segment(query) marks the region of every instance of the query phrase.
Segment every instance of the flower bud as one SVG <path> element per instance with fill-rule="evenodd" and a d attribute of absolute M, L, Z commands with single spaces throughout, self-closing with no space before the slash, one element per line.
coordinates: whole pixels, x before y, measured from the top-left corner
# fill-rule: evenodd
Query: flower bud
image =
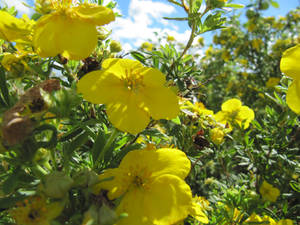
<path fill-rule="evenodd" d="M 45 177 L 43 181 L 42 187 L 42 191 L 49 197 L 54 198 L 63 198 L 67 193 L 72 186 L 73 184 L 73 179 L 72 179 L 64 173 L 59 171 L 55 171 Z"/>
<path fill-rule="evenodd" d="M 122 51 L 122 47 L 120 43 L 120 42 L 113 40 L 112 40 L 110 44 L 110 51 L 113 52 L 117 52 L 115 53 Z"/>

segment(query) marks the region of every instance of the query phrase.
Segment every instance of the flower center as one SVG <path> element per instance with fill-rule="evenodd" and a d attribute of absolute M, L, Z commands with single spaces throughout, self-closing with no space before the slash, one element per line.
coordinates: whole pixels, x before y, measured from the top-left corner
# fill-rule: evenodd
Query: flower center
<path fill-rule="evenodd" d="M 149 189 L 149 184 L 151 180 L 151 176 L 152 174 L 147 168 L 137 165 L 135 167 L 131 167 L 130 170 L 130 171 L 127 175 L 128 180 L 130 184 L 129 187 L 135 189 L 145 189 L 143 190 Z"/>
<path fill-rule="evenodd" d="M 38 219 L 40 216 L 40 212 L 39 214 L 38 210 L 35 210 L 33 209 L 29 212 L 28 217 L 29 219 L 34 220 Z"/>
<path fill-rule="evenodd" d="M 136 92 L 143 86 L 144 86 L 143 83 L 142 78 L 139 72 L 135 70 L 131 69 L 126 69 L 125 72 L 125 78 L 123 79 L 125 88 L 129 91 Z"/>

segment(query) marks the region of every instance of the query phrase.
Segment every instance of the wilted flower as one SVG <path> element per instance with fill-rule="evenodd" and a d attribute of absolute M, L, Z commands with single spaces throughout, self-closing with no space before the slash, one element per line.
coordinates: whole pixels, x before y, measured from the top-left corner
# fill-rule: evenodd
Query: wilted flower
<path fill-rule="evenodd" d="M 50 222 L 60 214 L 63 209 L 63 204 L 59 202 L 47 203 L 46 199 L 44 197 L 38 196 L 34 196 L 27 199 L 26 199 L 22 202 L 17 203 L 17 206 L 11 210 L 10 209 L 10 213 L 17 225 L 48 225 L 52 224 Z"/>

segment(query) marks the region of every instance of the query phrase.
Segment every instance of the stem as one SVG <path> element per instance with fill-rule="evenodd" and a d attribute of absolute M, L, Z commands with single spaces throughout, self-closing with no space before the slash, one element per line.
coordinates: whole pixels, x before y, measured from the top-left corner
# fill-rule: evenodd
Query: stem
<path fill-rule="evenodd" d="M 36 164 L 31 167 L 31 171 L 38 177 L 41 178 L 48 174 L 46 170 L 43 169 L 40 165 Z"/>
<path fill-rule="evenodd" d="M 57 169 L 57 164 L 55 154 L 55 149 L 54 148 L 50 148 L 50 156 L 53 163 L 53 165 L 55 169 L 56 171 Z"/>
<path fill-rule="evenodd" d="M 180 60 L 186 53 L 187 51 L 191 46 L 196 35 L 195 36 L 196 25 L 197 25 L 195 21 L 193 19 L 192 24 L 192 28 L 190 36 L 188 42 L 185 47 L 183 51 L 179 57 L 172 63 L 170 67 L 170 71 L 172 71 L 174 67 L 176 62 Z M 202 20 L 201 19 L 209 10 L 209 9 L 207 6 L 203 13 L 202 12 L 199 16 L 200 18 L 198 19 Z M 188 14 L 189 16 L 189 8 L 186 8 L 185 4 L 184 6 L 184 0 L 182 0 L 182 3 L 185 10 Z"/>

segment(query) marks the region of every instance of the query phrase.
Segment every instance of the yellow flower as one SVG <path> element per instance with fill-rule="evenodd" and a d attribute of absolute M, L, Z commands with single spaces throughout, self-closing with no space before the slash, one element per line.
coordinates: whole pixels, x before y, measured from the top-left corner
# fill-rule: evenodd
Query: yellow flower
<path fill-rule="evenodd" d="M 96 26 L 107 24 L 115 19 L 113 11 L 105 7 L 94 4 L 85 3 L 72 8 L 70 3 L 64 3 L 66 4 L 57 5 L 54 10 L 49 14 L 42 16 L 37 22 L 33 37 L 33 45 L 37 53 L 42 57 L 53 57 L 59 54 L 69 59 L 78 60 L 83 59 L 89 56 L 95 48 L 97 44 L 97 31 Z"/>
<path fill-rule="evenodd" d="M 264 42 L 260 39 L 253 39 L 251 43 L 253 48 L 255 48 L 257 52 L 258 51 L 259 51 L 261 47 L 261 46 L 263 43 Z"/>
<path fill-rule="evenodd" d="M 167 41 L 170 42 L 176 41 L 174 40 L 176 39 L 172 36 L 168 35 L 167 37 Z"/>
<path fill-rule="evenodd" d="M 7 41 L 14 42 L 30 42 L 31 40 L 31 35 L 33 27 L 35 24 L 35 22 L 27 17 L 27 15 L 23 15 L 23 17 L 19 19 L 15 17 L 4 11 L 0 11 L 0 39 L 3 39 Z"/>
<path fill-rule="evenodd" d="M 280 83 L 280 78 L 274 77 L 270 77 L 266 83 L 266 87 L 269 88 L 271 88 L 277 85 L 278 85 L 279 81 Z"/>
<path fill-rule="evenodd" d="M 238 38 L 238 36 L 234 35 L 232 36 L 231 37 L 230 42 L 233 43 L 235 43 Z"/>
<path fill-rule="evenodd" d="M 112 124 L 120 130 L 128 132 L 135 135 L 145 129 L 150 120 L 150 116 L 156 120 L 161 119 L 171 119 L 176 117 L 179 113 L 179 106 L 176 94 L 168 88 L 164 86 L 165 82 L 165 76 L 158 70 L 153 68 L 145 67 L 139 62 L 131 59 L 108 59 L 103 62 L 102 66 L 103 70 L 98 71 L 94 71 L 85 75 L 78 83 L 78 92 L 83 93 L 83 97 L 87 100 L 95 104 L 106 104 L 108 117 Z"/>
<path fill-rule="evenodd" d="M 226 50 L 224 51 L 223 51 L 221 56 L 224 61 L 227 62 L 229 61 L 231 57 L 229 52 Z"/>
<path fill-rule="evenodd" d="M 29 68 L 27 64 L 23 59 L 23 56 L 21 56 L 14 54 L 8 53 L 4 53 L 1 62 L 2 65 L 6 70 L 18 75 L 23 73 L 24 69 L 28 70 Z"/>
<path fill-rule="evenodd" d="M 216 127 L 212 129 L 211 128 L 210 133 L 211 139 L 214 144 L 219 145 L 222 143 L 223 143 L 224 139 L 224 136 L 225 134 L 222 128 Z"/>
<path fill-rule="evenodd" d="M 274 220 L 270 217 L 266 215 L 264 217 L 263 215 L 262 222 L 268 222 L 266 223 L 261 223 L 264 225 L 276 225 L 278 224 L 274 221 L 276 220 Z"/>
<path fill-rule="evenodd" d="M 270 184 L 265 181 L 264 180 L 260 188 L 259 189 L 260 194 L 261 194 L 263 199 L 273 202 L 276 202 L 277 199 L 280 194 L 280 193 L 279 189 L 278 189 L 274 187 Z"/>
<path fill-rule="evenodd" d="M 260 216 L 254 213 L 250 215 L 250 217 L 246 219 L 244 224 L 246 225 L 254 223 L 258 223 L 262 225 L 277 225 L 277 223 L 270 217 L 266 215 L 261 218 Z"/>
<path fill-rule="evenodd" d="M 199 37 L 197 41 L 197 42 L 200 46 L 204 46 L 204 38 L 203 37 Z"/>
<path fill-rule="evenodd" d="M 294 224 L 292 220 L 288 219 L 283 219 L 279 221 L 278 220 L 277 225 L 293 225 Z"/>
<path fill-rule="evenodd" d="M 47 203 L 45 198 L 38 196 L 33 196 L 17 204 L 17 207 L 16 207 L 9 211 L 11 215 L 15 221 L 17 225 L 50 225 L 51 220 L 52 220 L 58 216 L 64 208 L 62 203 L 59 202 Z"/>
<path fill-rule="evenodd" d="M 245 220 L 245 222 L 246 224 L 256 222 L 262 222 L 262 220 L 260 216 L 254 213 L 252 213 L 250 217 Z"/>
<path fill-rule="evenodd" d="M 144 42 L 141 47 L 143 49 L 147 50 L 148 51 L 152 51 L 153 47 L 153 44 L 152 44 L 148 42 Z"/>
<path fill-rule="evenodd" d="M 280 68 L 283 73 L 292 78 L 293 78 L 293 82 L 292 83 L 289 87 L 287 92 L 286 101 L 288 105 L 295 113 L 300 114 L 300 66 L 299 62 L 300 56 L 300 44 L 286 50 L 283 54 L 280 64 Z"/>
<path fill-rule="evenodd" d="M 190 211 L 190 215 L 196 219 L 198 221 L 205 224 L 209 223 L 208 217 L 207 216 L 204 211 L 204 210 L 208 208 L 209 202 L 203 197 L 194 196 L 192 200 L 192 207 Z"/>
<path fill-rule="evenodd" d="M 180 109 L 188 109 L 200 116 L 202 115 L 209 116 L 207 115 L 212 115 L 214 114 L 212 110 L 208 110 L 204 105 L 202 102 L 195 102 L 194 104 L 191 102 L 187 100 L 185 101 L 184 101 L 182 105 L 181 104 Z"/>
<path fill-rule="evenodd" d="M 254 118 L 254 114 L 253 110 L 246 106 L 242 106 L 242 104 L 240 100 L 234 98 L 228 100 L 222 104 L 222 111 L 220 111 L 216 114 L 215 115 L 215 119 L 219 122 L 223 124 L 228 124 L 230 129 L 232 129 L 233 125 L 236 123 L 241 127 L 244 129 L 248 128 L 250 123 Z"/>
<path fill-rule="evenodd" d="M 248 60 L 246 59 L 240 59 L 239 61 L 242 65 L 247 66 L 248 64 Z"/>
<path fill-rule="evenodd" d="M 109 199 L 115 199 L 122 196 L 120 203 L 116 209 L 117 214 L 127 213 L 128 217 L 122 219 L 117 222 L 117 225 L 141 225 L 145 224 L 150 225 L 154 224 L 167 225 L 174 224 L 187 217 L 190 212 L 192 201 L 192 196 L 190 187 L 184 181 L 190 170 L 190 162 L 184 152 L 176 149 L 163 148 L 156 150 L 135 150 L 128 153 L 121 162 L 118 168 L 106 170 L 99 178 L 105 180 L 99 184 L 97 188 L 108 190 L 108 195 Z M 114 179 L 108 180 L 109 177 Z"/>

